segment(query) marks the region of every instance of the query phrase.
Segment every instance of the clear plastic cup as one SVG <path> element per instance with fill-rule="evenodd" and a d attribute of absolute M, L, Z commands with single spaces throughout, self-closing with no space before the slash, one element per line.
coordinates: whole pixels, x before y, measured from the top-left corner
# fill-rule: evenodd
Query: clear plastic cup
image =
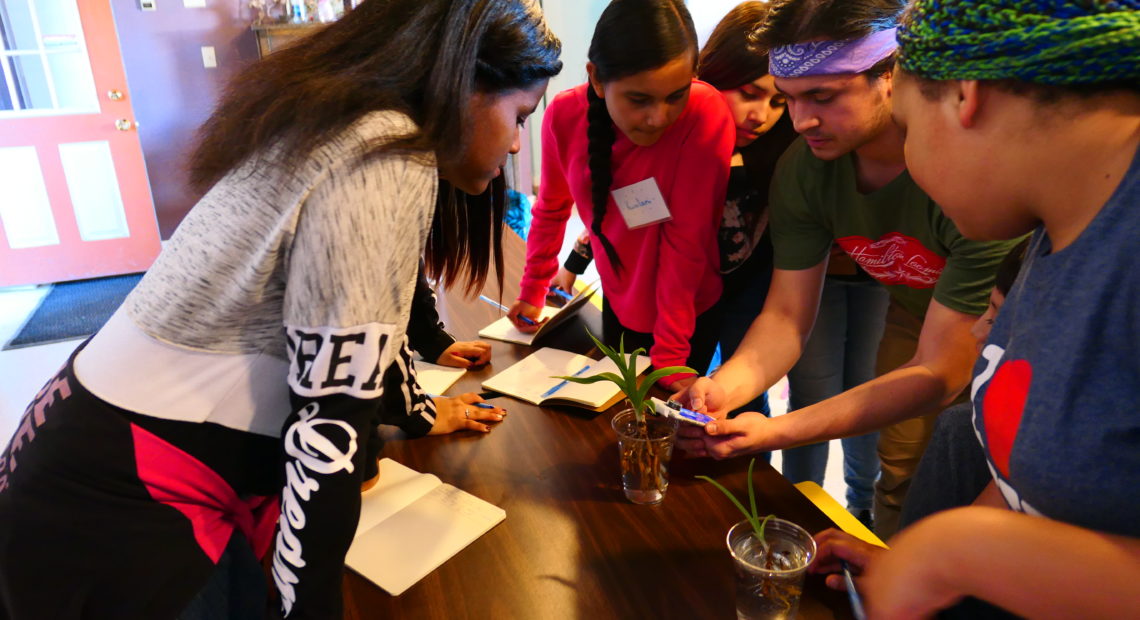
<path fill-rule="evenodd" d="M 734 562 L 736 578 L 736 602 L 737 618 L 741 620 L 771 620 L 796 618 L 807 567 L 816 554 L 816 544 L 811 535 L 801 527 L 789 521 L 774 518 L 769 520 L 764 529 L 767 548 L 759 542 L 749 521 L 740 521 L 729 530 L 726 541 Z"/>

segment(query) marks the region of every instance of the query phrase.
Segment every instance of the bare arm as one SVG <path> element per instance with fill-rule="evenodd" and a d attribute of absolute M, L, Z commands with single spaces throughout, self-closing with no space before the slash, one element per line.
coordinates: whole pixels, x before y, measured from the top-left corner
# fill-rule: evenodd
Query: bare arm
<path fill-rule="evenodd" d="M 789 371 L 798 359 L 815 320 L 827 264 L 826 260 L 809 269 L 793 271 L 776 269 L 763 310 L 750 327 L 735 354 L 719 368 L 712 378 L 698 380 L 683 398 L 685 402 L 719 417 L 747 403 L 774 384 Z"/>
<path fill-rule="evenodd" d="M 977 317 L 949 309 L 936 301 L 932 301 L 926 316 L 915 356 L 901 367 L 862 385 L 814 405 L 770 420 L 760 415 L 743 415 L 731 420 L 720 420 L 706 427 L 703 450 L 686 441 L 678 445 L 696 455 L 706 454 L 719 459 L 759 451 L 767 451 L 864 433 L 945 406 L 967 385 L 976 352 L 970 329 Z M 738 402 L 739 391 L 727 399 L 730 404 Z M 754 334 L 755 324 L 745 341 Z"/>
<path fill-rule="evenodd" d="M 862 582 L 871 616 L 889 619 L 923 617 L 968 595 L 980 598 L 1022 616 L 1034 618 L 1121 618 L 1134 616 L 1140 604 L 1140 540 L 1097 532 L 1041 517 L 991 508 L 967 507 L 934 515 L 901 532 L 892 541 L 892 549 L 873 558 Z"/>
<path fill-rule="evenodd" d="M 976 355 L 975 342 L 969 331 L 977 317 L 949 309 L 936 301 L 932 301 L 924 322 L 915 356 L 902 366 L 871 381 L 832 398 L 773 420 L 771 432 L 789 446 L 864 433 L 948 405 L 968 383 Z"/>

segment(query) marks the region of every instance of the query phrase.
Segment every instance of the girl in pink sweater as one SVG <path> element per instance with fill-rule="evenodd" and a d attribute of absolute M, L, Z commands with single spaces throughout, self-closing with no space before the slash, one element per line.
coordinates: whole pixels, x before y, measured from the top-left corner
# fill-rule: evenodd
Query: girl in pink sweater
<path fill-rule="evenodd" d="M 704 372 L 716 346 L 718 328 L 716 306 L 722 290 L 717 237 L 735 139 L 733 116 L 721 95 L 709 85 L 693 79 L 697 56 L 697 41 L 692 19 L 681 0 L 625 0 L 609 4 L 598 21 L 588 54 L 588 83 L 558 94 L 545 111 L 542 133 L 542 182 L 533 215 L 520 297 L 508 313 L 520 330 L 533 331 L 519 316 L 537 321 L 551 278 L 555 275 L 567 220 L 574 205 L 588 228 L 605 296 L 603 312 L 604 339 L 615 344 L 624 331 L 626 350 L 647 346 L 653 366 L 689 365 Z M 661 381 L 667 387 L 679 389 L 693 380 L 693 376 L 673 375 Z"/>

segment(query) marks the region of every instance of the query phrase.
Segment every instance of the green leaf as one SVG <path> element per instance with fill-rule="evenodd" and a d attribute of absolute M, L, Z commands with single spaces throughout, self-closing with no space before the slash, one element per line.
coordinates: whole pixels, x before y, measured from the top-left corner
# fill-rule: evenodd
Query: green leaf
<path fill-rule="evenodd" d="M 648 375 L 646 381 L 650 383 L 654 383 L 662 378 L 673 374 L 686 373 L 699 374 L 692 368 L 685 366 L 672 366 L 656 369 Z"/>
<path fill-rule="evenodd" d="M 767 544 L 765 536 L 765 530 L 766 526 L 771 519 L 774 518 L 774 514 L 768 514 L 758 528 L 757 533 L 759 539 L 764 545 L 765 549 L 767 549 Z"/>
<path fill-rule="evenodd" d="M 587 334 L 594 343 L 596 347 L 603 352 L 606 356 L 612 360 L 617 354 L 613 349 L 607 346 L 597 338 L 586 328 Z"/>
<path fill-rule="evenodd" d="M 729 498 L 732 502 L 740 511 L 753 527 L 754 531 L 760 531 L 760 526 L 757 518 L 750 514 L 728 489 L 708 476 L 703 475 L 699 475 L 695 477 L 711 483 L 722 492 L 725 496 Z"/>
<path fill-rule="evenodd" d="M 633 397 L 631 393 L 637 389 L 637 371 L 636 360 L 639 355 L 645 354 L 645 348 L 638 348 L 629 355 L 628 363 L 623 370 L 623 375 L 625 378 L 628 390 L 623 390 L 627 396 Z"/>
<path fill-rule="evenodd" d="M 630 396 L 631 401 L 636 398 L 640 402 L 645 403 L 648 399 L 648 393 L 654 383 L 647 378 L 634 390 L 634 395 Z"/>
<path fill-rule="evenodd" d="M 614 363 L 618 370 L 620 375 L 624 377 L 627 375 L 626 364 L 626 357 L 624 351 L 624 330 L 619 338 L 619 350 L 615 355 L 609 356 Z"/>
<path fill-rule="evenodd" d="M 654 383 L 660 379 L 667 376 L 678 373 L 690 373 L 697 374 L 694 369 L 684 366 L 672 366 L 655 370 L 648 375 L 637 390 L 638 398 L 644 401 Z"/>
<path fill-rule="evenodd" d="M 756 459 L 753 457 L 749 464 L 747 477 L 749 498 L 751 510 L 751 513 L 754 519 L 758 519 L 758 514 L 756 504 L 755 492 L 753 475 L 753 471 Z"/>

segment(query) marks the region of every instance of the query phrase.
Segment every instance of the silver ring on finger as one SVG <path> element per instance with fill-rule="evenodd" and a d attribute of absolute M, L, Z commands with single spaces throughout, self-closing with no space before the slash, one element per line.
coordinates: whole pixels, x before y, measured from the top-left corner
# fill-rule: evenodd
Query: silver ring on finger
<path fill-rule="evenodd" d="M 469 415 L 470 411 L 469 409 L 465 409 L 465 419 L 470 419 Z"/>

